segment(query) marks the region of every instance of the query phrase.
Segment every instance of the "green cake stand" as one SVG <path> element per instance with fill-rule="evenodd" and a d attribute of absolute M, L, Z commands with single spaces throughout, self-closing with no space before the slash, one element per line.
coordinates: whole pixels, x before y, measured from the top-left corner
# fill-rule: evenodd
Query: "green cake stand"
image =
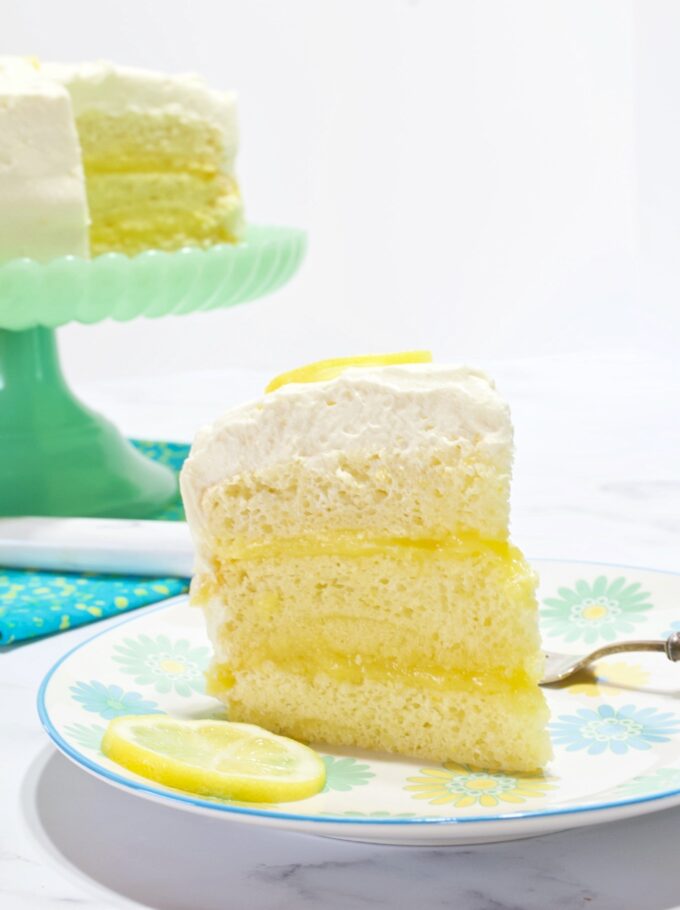
<path fill-rule="evenodd" d="M 154 318 L 226 307 L 256 299 L 282 286 L 297 271 L 305 251 L 305 233 L 292 228 L 251 226 L 244 241 L 236 245 L 217 245 L 207 249 L 186 248 L 173 253 L 151 250 L 133 257 L 110 253 L 88 260 L 66 256 L 43 264 L 25 258 L 0 264 L 0 515 L 96 516 L 146 518 L 156 515 L 176 497 L 176 480 L 170 469 L 150 461 L 129 444 L 112 423 L 80 402 L 67 386 L 59 364 L 55 329 L 70 322 L 95 323 L 107 318 L 124 321 L 143 316 Z"/>

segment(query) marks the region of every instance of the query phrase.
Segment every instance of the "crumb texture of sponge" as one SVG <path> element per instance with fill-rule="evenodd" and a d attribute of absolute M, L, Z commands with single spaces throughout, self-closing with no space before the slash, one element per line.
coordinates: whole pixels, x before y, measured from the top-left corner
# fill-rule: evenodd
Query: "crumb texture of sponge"
<path fill-rule="evenodd" d="M 505 554 L 483 548 L 464 557 L 407 547 L 363 556 L 281 556 L 220 562 L 216 575 L 195 577 L 191 598 L 204 609 L 216 657 L 209 675 L 210 691 L 227 704 L 229 716 L 308 741 L 380 749 L 433 760 L 453 759 L 505 770 L 534 770 L 544 764 L 551 750 L 544 728 L 547 715 L 544 697 L 537 685 L 543 664 L 536 619 L 535 574 L 514 548 Z"/>
<path fill-rule="evenodd" d="M 78 115 L 77 124 L 82 151 L 91 221 L 90 240 L 92 255 L 115 251 L 134 254 L 147 249 L 173 250 L 186 245 L 203 246 L 224 242 L 237 242 L 243 235 L 243 209 L 238 185 L 230 169 L 226 167 L 222 135 L 219 129 L 210 123 L 166 113 L 153 115 L 132 110 L 113 114 L 90 109 Z"/>
<path fill-rule="evenodd" d="M 313 679 L 268 664 L 241 674 L 229 694 L 228 707 L 230 720 L 253 723 L 303 742 L 353 746 L 390 752 L 442 763 L 451 759 L 485 769 L 530 772 L 544 767 L 551 755 L 550 743 L 544 731 L 549 713 L 541 692 L 536 687 L 513 693 L 488 693 L 474 689 L 439 692 L 390 680 L 367 680 L 360 686 L 339 682 L 321 672 Z"/>

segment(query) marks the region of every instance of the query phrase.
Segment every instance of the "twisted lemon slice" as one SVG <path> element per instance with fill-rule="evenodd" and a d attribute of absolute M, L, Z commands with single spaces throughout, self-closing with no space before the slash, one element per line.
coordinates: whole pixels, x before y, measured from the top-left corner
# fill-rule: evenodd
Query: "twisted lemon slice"
<path fill-rule="evenodd" d="M 255 725 L 212 720 L 179 720 L 161 714 L 118 717 L 110 722 L 102 742 L 102 752 L 113 761 L 140 775 L 170 787 L 200 795 L 255 802 L 275 802 L 299 800 L 316 794 L 324 787 L 326 774 L 324 763 L 314 751 L 293 740 L 273 734 Z"/>
<path fill-rule="evenodd" d="M 264 391 L 268 394 L 289 383 L 308 383 L 332 379 L 349 367 L 373 367 L 405 364 L 432 363 L 432 352 L 419 350 L 387 354 L 368 355 L 329 359 L 320 361 L 300 367 L 282 374 L 272 379 Z"/>

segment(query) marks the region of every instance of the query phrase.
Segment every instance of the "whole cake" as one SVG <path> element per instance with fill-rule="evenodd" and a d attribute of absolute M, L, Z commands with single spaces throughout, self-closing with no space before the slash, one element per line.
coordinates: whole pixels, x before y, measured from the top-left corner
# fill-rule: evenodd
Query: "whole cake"
<path fill-rule="evenodd" d="M 243 207 L 233 168 L 238 144 L 235 95 L 210 89 L 198 76 L 163 74 L 105 63 L 59 64 L 12 57 L 0 59 L 0 260 L 24 256 L 44 260 L 69 253 L 83 255 L 116 251 L 133 254 L 149 248 L 171 250 L 186 246 L 238 241 L 243 235 Z"/>
<path fill-rule="evenodd" d="M 512 428 L 508 409 L 485 374 L 465 367 L 389 361 L 429 359 L 421 355 L 324 362 L 281 377 L 262 399 L 231 411 L 198 434 L 180 479 L 184 500 L 198 555 L 190 600 L 203 608 L 215 654 L 208 676 L 209 690 L 228 706 L 230 720 L 250 722 L 305 741 L 380 749 L 437 761 L 454 760 L 490 769 L 528 771 L 543 767 L 552 753 L 545 727 L 549 713 L 538 685 L 542 667 L 533 571 L 508 537 Z"/>

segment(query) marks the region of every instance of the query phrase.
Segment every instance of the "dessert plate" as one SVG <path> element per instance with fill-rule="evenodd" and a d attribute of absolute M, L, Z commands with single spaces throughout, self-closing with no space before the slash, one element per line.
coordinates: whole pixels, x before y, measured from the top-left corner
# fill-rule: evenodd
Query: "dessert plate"
<path fill-rule="evenodd" d="M 341 748 L 319 747 L 327 767 L 327 785 L 323 793 L 303 801 L 275 805 L 247 804 L 195 797 L 148 781 L 107 760 L 99 750 L 106 723 L 117 715 L 162 712 L 185 718 L 224 716 L 221 704 L 203 692 L 203 674 L 210 652 L 200 612 L 189 608 L 186 597 L 179 597 L 107 629 L 66 654 L 48 674 L 40 689 L 38 703 L 41 720 L 57 747 L 81 767 L 113 785 L 143 797 L 214 817 L 351 840 L 416 845 L 484 843 L 539 835 L 584 825 L 602 823 L 680 805 L 680 667 L 652 653 L 617 656 L 601 663 L 597 674 L 567 688 L 547 690 L 555 755 L 545 775 L 503 774 L 452 763 L 439 764 Z M 664 636 L 680 626 L 680 575 L 632 567 L 558 561 L 539 561 L 542 635 L 546 649 L 580 653 L 615 639 Z"/>

